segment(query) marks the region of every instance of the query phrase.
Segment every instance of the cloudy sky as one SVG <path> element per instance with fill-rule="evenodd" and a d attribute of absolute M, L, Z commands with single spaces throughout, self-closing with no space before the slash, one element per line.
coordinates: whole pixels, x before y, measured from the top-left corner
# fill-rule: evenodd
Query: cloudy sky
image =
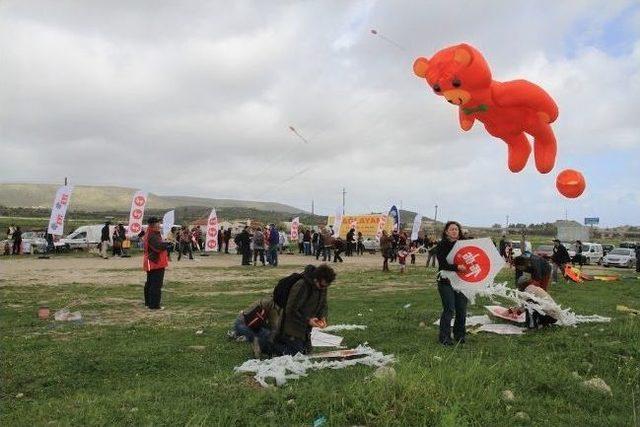
<path fill-rule="evenodd" d="M 456 219 L 470 225 L 489 225 L 506 221 L 532 223 L 568 218 L 600 217 L 603 225 L 640 224 L 640 3 L 636 1 L 384 1 L 96 1 L 4 0 L 0 4 L 0 181 L 48 183 L 70 176 L 72 183 L 129 186 L 161 194 L 276 201 L 309 210 L 313 198 L 317 213 L 331 213 L 342 200 L 342 187 L 346 188 L 346 208 L 349 213 L 383 211 L 394 203 L 431 217 L 439 205 L 438 219 Z M 484 53 L 497 81 L 525 78 L 545 88 L 557 101 L 561 114 L 553 126 L 559 143 L 557 167 L 548 175 L 537 174 L 532 159 L 524 172 L 515 174 L 508 172 L 505 143 L 489 136 L 479 122 L 469 133 L 459 130 L 456 109 L 432 93 L 412 72 L 413 59 L 460 42 L 471 43 Z M 577 200 L 564 199 L 555 190 L 555 175 L 564 168 L 581 169 L 589 182 L 587 192 Z M 288 129 L 294 125 L 306 142 Z"/>

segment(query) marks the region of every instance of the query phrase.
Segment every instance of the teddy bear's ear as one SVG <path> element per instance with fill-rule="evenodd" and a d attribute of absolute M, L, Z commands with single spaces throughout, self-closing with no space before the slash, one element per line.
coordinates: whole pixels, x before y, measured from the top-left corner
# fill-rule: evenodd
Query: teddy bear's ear
<path fill-rule="evenodd" d="M 419 57 L 414 61 L 413 68 L 414 73 L 419 77 L 424 78 L 426 77 L 426 74 L 429 67 L 429 63 L 428 59 L 423 57 Z"/>
<path fill-rule="evenodd" d="M 460 44 L 456 49 L 454 53 L 454 60 L 464 66 L 468 66 L 473 60 L 473 55 L 472 51 L 468 45 L 464 44 Z"/>

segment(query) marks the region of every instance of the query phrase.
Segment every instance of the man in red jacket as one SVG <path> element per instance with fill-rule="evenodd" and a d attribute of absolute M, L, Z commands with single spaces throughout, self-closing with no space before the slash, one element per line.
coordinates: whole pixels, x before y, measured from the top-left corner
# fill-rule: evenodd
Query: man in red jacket
<path fill-rule="evenodd" d="M 150 309 L 164 309 L 160 306 L 161 296 L 161 289 L 163 282 L 165 269 L 168 265 L 168 253 L 161 236 L 159 220 L 156 216 L 148 218 L 148 228 L 144 238 L 144 248 L 143 267 L 147 274 L 147 278 L 144 289 L 145 305 Z"/>

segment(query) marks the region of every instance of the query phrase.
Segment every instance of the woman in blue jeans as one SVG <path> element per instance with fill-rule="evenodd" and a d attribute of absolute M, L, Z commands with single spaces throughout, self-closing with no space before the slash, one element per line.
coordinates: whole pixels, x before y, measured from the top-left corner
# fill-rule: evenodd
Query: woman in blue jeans
<path fill-rule="evenodd" d="M 442 345 L 449 346 L 455 344 L 451 337 L 451 321 L 455 313 L 455 320 L 453 329 L 454 341 L 461 344 L 465 342 L 465 331 L 467 299 L 463 294 L 454 290 L 448 278 L 441 277 L 438 273 L 438 290 L 442 301 L 443 311 L 440 318 L 439 333 L 439 341 Z M 437 245 L 436 256 L 438 263 L 438 271 L 456 271 L 463 272 L 467 270 L 466 266 L 462 265 L 451 264 L 447 261 L 447 257 L 452 249 L 456 241 L 460 239 L 462 235 L 462 230 L 460 224 L 455 221 L 450 221 L 445 224 L 440 243 Z"/>

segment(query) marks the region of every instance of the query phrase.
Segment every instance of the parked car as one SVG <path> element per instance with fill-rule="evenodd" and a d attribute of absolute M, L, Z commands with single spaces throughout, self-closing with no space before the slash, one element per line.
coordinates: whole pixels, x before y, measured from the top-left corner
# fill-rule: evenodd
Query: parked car
<path fill-rule="evenodd" d="M 545 258 L 550 258 L 553 254 L 553 245 L 540 245 L 535 249 L 533 253 L 538 256 Z"/>
<path fill-rule="evenodd" d="M 92 246 L 96 246 L 100 243 L 101 237 L 101 231 L 105 224 L 98 224 L 92 225 L 81 226 L 67 236 L 58 240 L 54 244 L 56 249 L 60 250 L 61 249 L 69 250 L 78 249 L 86 249 Z M 110 225 L 110 237 L 113 235 L 114 225 Z M 111 240 L 108 245 L 111 246 Z"/>
<path fill-rule="evenodd" d="M 614 266 L 627 267 L 631 268 L 635 266 L 637 261 L 635 254 L 635 250 L 630 248 L 615 248 L 609 253 L 603 257 L 602 263 L 604 267 Z"/>
<path fill-rule="evenodd" d="M 570 257 L 572 259 L 575 257 L 576 253 L 572 243 L 564 242 L 562 242 L 562 245 L 565 246 Z"/>
<path fill-rule="evenodd" d="M 47 243 L 44 237 L 44 233 L 40 232 L 22 232 L 22 247 L 23 253 L 28 253 L 32 251 L 35 253 L 45 253 L 47 248 Z"/>
<path fill-rule="evenodd" d="M 514 258 L 518 256 L 522 255 L 522 251 L 520 247 L 520 241 L 511 241 L 512 249 Z M 532 245 L 530 241 L 525 241 L 525 251 L 528 252 L 532 253 Z"/>
<path fill-rule="evenodd" d="M 621 248 L 635 249 L 638 244 L 638 242 L 623 242 L 618 246 Z"/>
<path fill-rule="evenodd" d="M 377 250 L 380 250 L 380 245 L 378 241 L 374 238 L 365 238 L 363 241 L 363 245 L 365 249 L 365 251 L 369 252 L 371 254 L 375 254 Z"/>
<path fill-rule="evenodd" d="M 582 242 L 582 253 L 583 259 L 585 264 L 599 264 L 604 256 L 603 249 L 601 244 L 586 242 Z"/>

